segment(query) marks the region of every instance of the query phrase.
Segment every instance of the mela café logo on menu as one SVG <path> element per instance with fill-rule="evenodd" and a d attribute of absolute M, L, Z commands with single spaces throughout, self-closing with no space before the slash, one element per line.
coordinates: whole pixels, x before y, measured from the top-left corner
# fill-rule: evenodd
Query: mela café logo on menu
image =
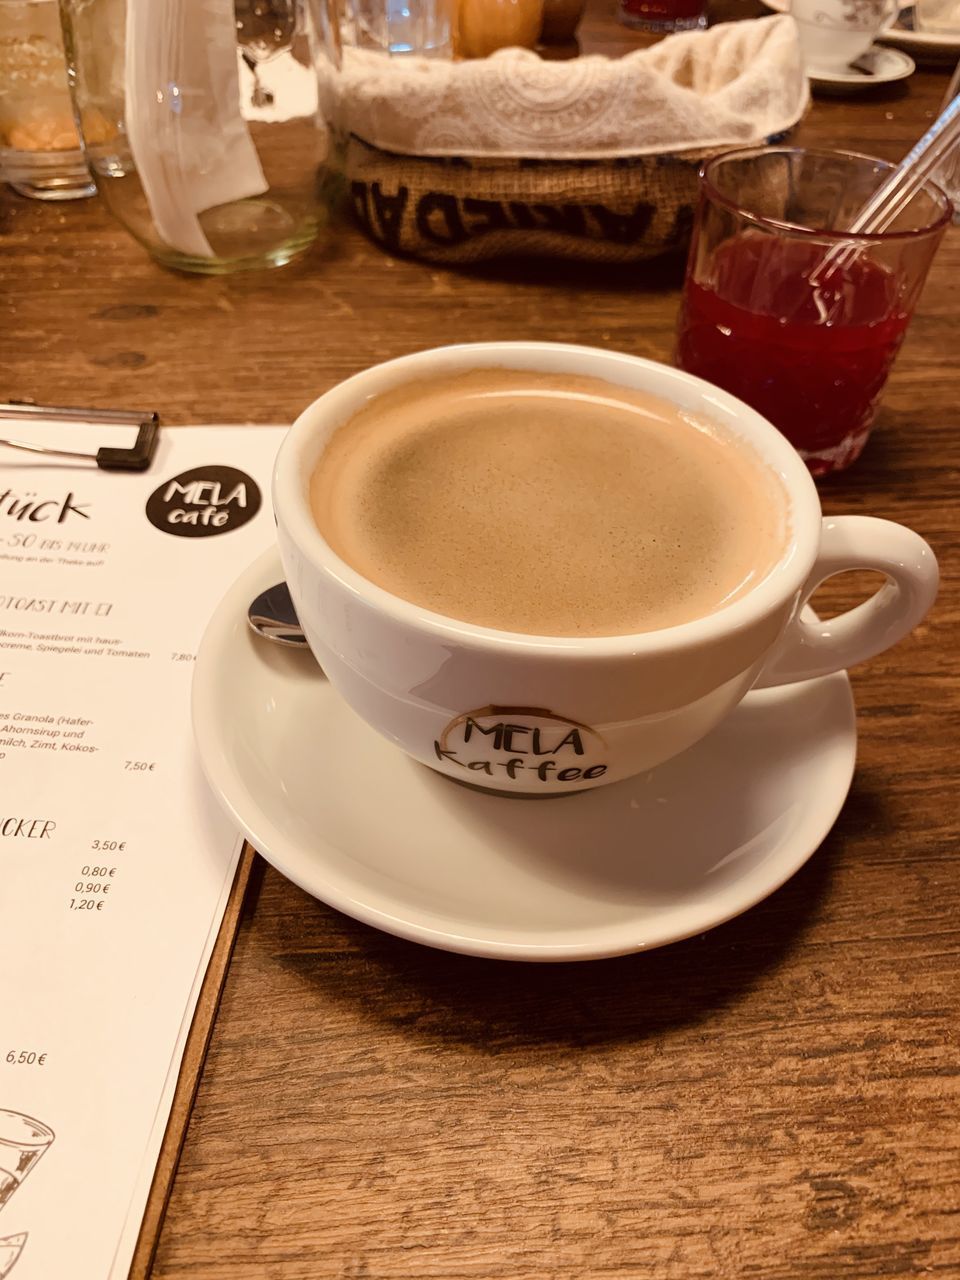
<path fill-rule="evenodd" d="M 236 468 L 225 466 L 204 466 L 191 469 L 165 481 L 150 496 L 146 505 L 146 517 L 160 531 L 178 537 L 208 537 L 232 531 L 249 522 L 257 513 L 261 505 L 261 494 L 258 486 L 252 478 Z"/>

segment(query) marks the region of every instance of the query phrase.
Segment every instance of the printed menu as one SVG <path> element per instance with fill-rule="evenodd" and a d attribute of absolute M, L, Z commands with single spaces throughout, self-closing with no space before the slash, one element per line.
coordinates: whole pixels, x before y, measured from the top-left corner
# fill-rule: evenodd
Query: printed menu
<path fill-rule="evenodd" d="M 62 458 L 0 451 L 0 1280 L 120 1280 L 129 1270 L 194 1008 L 235 872 L 241 842 L 205 784 L 192 743 L 189 703 L 195 655 L 205 625 L 227 586 L 274 539 L 268 480 L 283 429 L 270 427 L 164 429 L 151 469 L 139 474 L 108 472 Z M 70 450 L 119 443 L 104 426 L 3 423 L 0 433 Z"/>

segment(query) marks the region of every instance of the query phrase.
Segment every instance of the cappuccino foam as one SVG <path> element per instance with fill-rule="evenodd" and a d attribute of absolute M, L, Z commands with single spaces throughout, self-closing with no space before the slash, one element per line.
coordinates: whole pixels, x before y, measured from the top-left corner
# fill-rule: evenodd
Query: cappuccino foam
<path fill-rule="evenodd" d="M 785 499 L 779 480 L 751 449 L 711 421 L 695 417 L 664 399 L 589 377 L 494 368 L 407 383 L 375 398 L 334 432 L 310 481 L 310 503 L 318 529 L 337 555 L 368 580 L 407 601 L 455 619 L 505 631 L 548 636 L 606 636 L 650 631 L 700 618 L 741 597 L 774 567 L 786 548 Z"/>

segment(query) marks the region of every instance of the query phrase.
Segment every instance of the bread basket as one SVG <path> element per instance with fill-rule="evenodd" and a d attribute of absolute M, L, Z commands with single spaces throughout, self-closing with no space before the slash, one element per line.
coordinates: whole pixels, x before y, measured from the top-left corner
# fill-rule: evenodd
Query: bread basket
<path fill-rule="evenodd" d="M 321 75 L 321 102 L 336 133 L 354 214 L 366 233 L 386 250 L 439 263 L 466 263 L 507 255 L 540 255 L 608 262 L 634 262 L 685 247 L 692 227 L 700 163 L 723 150 L 782 138 L 801 117 L 810 99 L 793 22 L 782 15 L 676 35 L 618 59 L 589 55 L 563 62 L 545 61 L 526 49 L 504 49 L 480 61 L 446 61 L 344 48 L 339 67 Z"/>

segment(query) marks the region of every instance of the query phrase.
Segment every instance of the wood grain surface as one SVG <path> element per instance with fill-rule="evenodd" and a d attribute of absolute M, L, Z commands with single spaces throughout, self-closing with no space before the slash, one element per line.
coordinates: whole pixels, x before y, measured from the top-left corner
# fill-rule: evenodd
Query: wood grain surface
<path fill-rule="evenodd" d="M 960 231 L 950 230 L 933 269 L 866 454 L 851 471 L 821 485 L 825 510 L 875 513 L 912 524 L 936 546 L 945 580 L 931 620 L 900 647 L 852 674 L 862 735 L 854 790 L 833 832 L 807 867 L 770 899 L 726 926 L 661 951 L 605 963 L 540 967 L 478 961 L 429 951 L 367 929 L 317 903 L 258 861 L 153 1269 L 154 1280 L 533 1280 L 547 1276 L 652 1280 L 847 1280 L 960 1275 L 960 1149 L 957 1033 L 960 875 L 957 799 L 960 480 Z M 2 398 L 158 408 L 167 423 L 289 420 L 320 391 L 369 363 L 444 342 L 535 337 L 577 341 L 669 360 L 682 264 L 608 273 L 547 263 L 454 272 L 385 257 L 348 226 L 300 263 L 278 272 L 221 279 L 188 278 L 156 268 L 95 202 L 45 207 L 5 195 L 2 207 Z M 934 115 L 948 72 L 924 69 L 905 84 L 852 101 L 816 100 L 798 135 L 805 144 L 842 145 L 897 159 Z M 594 7 L 585 33 L 597 46 L 629 48 L 634 39 Z M 848 602 L 851 588 L 834 584 L 826 604 Z M 717 6 L 727 14 L 760 12 L 747 2 Z"/>

